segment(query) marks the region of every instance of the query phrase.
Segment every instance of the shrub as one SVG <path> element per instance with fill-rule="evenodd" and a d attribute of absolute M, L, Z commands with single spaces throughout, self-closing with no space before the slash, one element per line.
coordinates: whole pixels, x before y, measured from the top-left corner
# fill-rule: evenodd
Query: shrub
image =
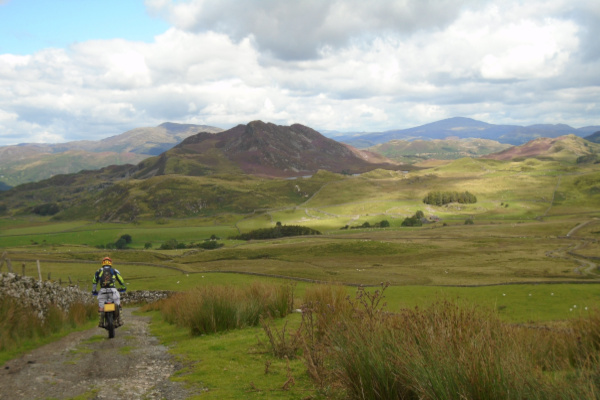
<path fill-rule="evenodd" d="M 249 286 L 242 287 L 230 286 L 214 286 L 200 287 L 190 291 L 177 294 L 168 299 L 161 302 L 159 307 L 166 321 L 188 328 L 193 335 L 205 334 L 250 326 L 257 326 L 262 318 L 273 317 L 282 317 L 291 312 L 293 304 L 293 287 L 289 285 L 269 285 L 258 283 L 254 283 Z"/>
<path fill-rule="evenodd" d="M 405 218 L 401 224 L 401 226 L 406 226 L 410 227 L 415 226 L 422 226 L 422 222 L 421 219 L 416 217 L 417 216 L 411 216 L 413 217 L 409 217 Z"/>
<path fill-rule="evenodd" d="M 63 310 L 53 305 L 49 306 L 45 320 L 40 319 L 33 308 L 25 306 L 16 299 L 7 295 L 0 302 L 0 352 L 13 350 L 18 348 L 27 341 L 36 340 L 48 335 L 69 327 L 74 327 L 82 325 L 92 319 L 97 317 L 97 308 L 96 304 L 92 303 L 85 304 L 81 303 L 73 303 L 68 310 Z"/>
<path fill-rule="evenodd" d="M 320 345 L 327 348 L 320 352 L 326 359 L 321 362 L 322 368 L 316 370 L 314 360 L 315 352 L 304 350 L 308 372 L 318 383 L 330 387 L 342 387 L 346 398 L 355 399 L 482 399 L 533 398 L 543 399 L 564 398 L 596 398 L 600 385 L 600 313 L 596 312 L 571 324 L 571 329 L 544 330 L 505 324 L 501 322 L 496 313 L 468 305 L 442 301 L 422 309 L 405 310 L 397 314 L 385 313 L 384 288 L 371 294 L 360 288 L 350 311 L 346 310 L 340 313 L 320 336 L 304 332 L 306 343 L 317 338 Z"/>

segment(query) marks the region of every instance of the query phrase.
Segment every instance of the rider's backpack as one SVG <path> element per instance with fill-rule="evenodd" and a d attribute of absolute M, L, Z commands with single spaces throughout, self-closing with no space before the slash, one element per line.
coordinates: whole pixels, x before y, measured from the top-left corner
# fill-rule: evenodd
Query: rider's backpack
<path fill-rule="evenodd" d="M 100 286 L 103 288 L 109 288 L 114 287 L 114 273 L 112 268 L 103 268 L 100 274 L 99 273 L 99 278 Z"/>

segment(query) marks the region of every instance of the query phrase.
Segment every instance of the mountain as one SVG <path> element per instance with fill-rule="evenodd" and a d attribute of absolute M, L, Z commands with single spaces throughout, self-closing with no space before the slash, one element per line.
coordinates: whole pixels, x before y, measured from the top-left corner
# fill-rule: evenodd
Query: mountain
<path fill-rule="evenodd" d="M 217 133 L 223 131 L 221 128 L 203 125 L 183 124 L 179 124 L 167 122 L 153 128 L 138 128 L 131 130 L 119 135 L 100 140 L 94 146 L 94 151 L 132 152 L 137 154 L 158 155 L 168 150 L 188 137 L 200 132 Z"/>
<path fill-rule="evenodd" d="M 438 139 L 426 140 L 417 139 L 412 141 L 404 140 L 394 140 L 368 148 L 368 150 L 382 155 L 393 160 L 400 162 L 413 163 L 429 159 L 450 160 L 466 157 L 477 157 L 501 151 L 513 146 L 486 139 L 473 138 L 461 139 L 450 138 L 442 140 Z"/>
<path fill-rule="evenodd" d="M 366 148 L 393 140 L 412 140 L 421 139 L 425 140 L 444 139 L 448 137 L 465 138 L 477 138 L 493 140 L 507 144 L 520 145 L 539 137 L 548 137 L 553 138 L 569 134 L 575 134 L 581 137 L 595 131 L 599 127 L 588 127 L 576 129 L 564 124 L 553 125 L 545 124 L 538 124 L 525 127 L 516 125 L 495 125 L 468 118 L 455 117 L 408 129 L 362 134 L 354 134 L 336 137 L 335 139 L 359 148 Z"/>
<path fill-rule="evenodd" d="M 78 141 L 56 144 L 24 144 L 0 147 L 0 179 L 10 185 L 15 186 L 22 183 L 39 181 L 57 174 L 71 173 L 89 169 L 98 169 L 109 165 L 130 163 L 135 164 L 150 156 L 159 154 L 171 148 L 186 138 L 199 132 L 207 132 L 216 133 L 223 129 L 204 125 L 179 124 L 167 122 L 155 127 L 137 128 L 124 133 L 97 141 Z"/>
<path fill-rule="evenodd" d="M 0 182 L 0 191 L 5 191 L 11 189 L 12 187 L 8 185 L 3 182 Z"/>
<path fill-rule="evenodd" d="M 588 142 L 584 139 L 571 134 L 572 135 L 561 136 L 557 138 L 538 138 L 519 146 L 512 147 L 506 150 L 497 153 L 484 156 L 482 158 L 501 160 L 520 160 L 526 158 L 535 158 L 545 160 L 551 160 L 571 162 L 580 162 L 595 161 L 600 153 L 600 145 Z"/>
<path fill-rule="evenodd" d="M 139 165 L 140 169 L 135 176 L 146 178 L 152 176 L 168 174 L 180 174 L 198 176 L 227 172 L 269 177 L 295 177 L 315 174 L 319 169 L 339 173 L 363 173 L 377 168 L 396 169 L 405 168 L 384 157 L 368 151 L 360 150 L 325 137 L 315 130 L 299 124 L 288 126 L 281 126 L 260 121 L 253 121 L 246 125 L 239 125 L 229 130 L 215 134 L 201 133 L 191 136 L 178 145 L 158 157 L 146 160 Z"/>
<path fill-rule="evenodd" d="M 219 213 L 251 213 L 263 207 L 287 207 L 300 204 L 313 195 L 326 183 L 344 179 L 343 174 L 361 173 L 381 168 L 395 170 L 408 170 L 416 168 L 399 164 L 371 152 L 359 150 L 327 138 L 310 128 L 301 125 L 283 126 L 256 121 L 214 134 L 204 132 L 191 136 L 178 145 L 160 155 L 144 160 L 137 165 L 112 165 L 99 170 L 60 175 L 38 182 L 23 184 L 0 194 L 0 206 L 12 214 L 43 214 L 53 212 L 56 219 L 92 219 L 104 221 L 131 221 L 141 218 L 186 217 Z M 274 179 L 270 178 L 296 178 L 292 179 Z"/>
<path fill-rule="evenodd" d="M 589 136 L 585 137 L 585 139 L 591 142 L 598 143 L 600 143 L 600 131 L 598 131 Z"/>

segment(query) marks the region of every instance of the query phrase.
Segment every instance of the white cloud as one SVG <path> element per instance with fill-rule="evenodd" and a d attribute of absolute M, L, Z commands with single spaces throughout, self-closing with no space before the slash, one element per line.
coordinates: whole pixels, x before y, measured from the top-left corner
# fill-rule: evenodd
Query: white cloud
<path fill-rule="evenodd" d="M 224 33 L 236 40 L 250 37 L 255 40 L 259 49 L 273 53 L 278 59 L 295 60 L 317 58 L 322 49 L 344 47 L 353 37 L 370 36 L 394 32 L 408 34 L 424 29 L 443 27 L 454 19 L 464 5 L 477 2 L 470 0 L 412 0 L 367 2 L 360 0 L 304 1 L 252 0 L 241 2 L 234 0 L 193 0 L 182 2 L 147 0 L 146 4 L 154 15 L 162 15 L 177 27 L 186 31 L 196 32 L 213 31 Z"/>
<path fill-rule="evenodd" d="M 324 2 L 286 2 L 271 0 L 252 2 L 212 1 L 173 2 L 166 0 L 147 0 L 148 9 L 173 21 L 175 25 L 149 43 L 119 39 L 78 42 L 65 49 L 48 49 L 27 56 L 0 54 L 0 144 L 55 138 L 68 140 L 107 137 L 135 127 L 156 125 L 166 121 L 209 124 L 225 127 L 258 119 L 284 124 L 299 122 L 318 129 L 379 131 L 409 127 L 456 115 L 478 117 L 493 123 L 520 123 L 563 122 L 578 126 L 598 124 L 599 62 L 584 44 L 589 42 L 588 34 L 599 23 L 600 13 L 585 1 L 550 0 L 512 1 L 398 1 L 364 2 L 355 0 Z"/>

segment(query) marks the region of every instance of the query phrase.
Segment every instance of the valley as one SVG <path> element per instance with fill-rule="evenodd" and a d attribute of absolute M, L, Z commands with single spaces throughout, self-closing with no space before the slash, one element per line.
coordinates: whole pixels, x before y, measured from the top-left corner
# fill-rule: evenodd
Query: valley
<path fill-rule="evenodd" d="M 130 291 L 152 290 L 195 294 L 203 290 L 228 293 L 257 285 L 293 287 L 291 305 L 298 311 L 316 292 L 332 290 L 354 302 L 362 292 L 373 301 L 385 286 L 385 302 L 380 308 L 398 316 L 427 309 L 439 316 L 436 306 L 454 304 L 468 320 L 460 328 L 479 321 L 514 336 L 510 349 L 498 348 L 499 354 L 529 354 L 532 346 L 543 355 L 562 349 L 550 346 L 553 341 L 575 343 L 570 330 L 578 323 L 595 323 L 600 277 L 600 165 L 594 161 L 598 145 L 570 135 L 548 141 L 541 139 L 479 158 L 423 159 L 413 165 L 370 155 L 327 141 L 305 127 L 295 127 L 292 133 L 267 124 L 259 123 L 238 127 L 235 139 L 217 134 L 195 134 L 170 150 L 132 165 L 111 166 L 30 183 L 0 193 L 0 273 L 17 273 L 91 290 L 91 277 L 102 257 L 109 255 L 122 273 Z M 301 357 L 277 358 L 269 348 L 268 329 L 285 341 L 304 329 L 304 314 L 295 313 L 259 326 L 245 326 L 220 333 L 196 335 L 168 318 L 169 305 L 162 305 L 128 316 L 136 327 L 142 314 L 151 315 L 149 346 L 145 351 L 170 361 L 157 370 L 156 385 L 135 385 L 130 391 L 134 398 L 152 398 L 156 393 L 177 398 L 297 398 L 335 398 L 343 394 L 322 388 Z M 110 348 L 115 358 L 126 364 L 129 352 L 139 355 L 141 363 L 151 360 L 122 329 L 124 350 L 88 331 L 64 338 L 61 351 L 80 384 L 68 393 L 94 396 L 103 392 L 93 380 L 77 374 L 89 351 Z M 317 230 L 319 234 L 246 240 L 236 238 L 239 234 L 286 226 L 300 226 Z M 43 358 L 44 348 L 35 352 L 58 397 L 65 393 L 58 368 Z M 566 373 L 588 373 L 590 367 L 560 362 L 542 380 Z M 425 199 L 469 192 L 475 202 L 442 201 L 439 205 L 423 203 Z M 42 339 L 0 354 L 7 361 L 51 339 Z M 555 378 L 573 393 L 581 387 L 561 378 Z M 16 359 L 5 365 L 24 365 L 26 358 Z M 130 376 L 152 376 L 152 371 L 139 371 Z M 175 309 L 183 312 L 191 306 L 179 302 Z M 168 345 L 171 356 L 167 357 L 158 342 Z M 324 149 L 337 163 L 316 152 Z M 83 336 L 91 338 L 85 342 L 70 339 Z M 357 327 L 369 322 L 357 320 Z"/>

